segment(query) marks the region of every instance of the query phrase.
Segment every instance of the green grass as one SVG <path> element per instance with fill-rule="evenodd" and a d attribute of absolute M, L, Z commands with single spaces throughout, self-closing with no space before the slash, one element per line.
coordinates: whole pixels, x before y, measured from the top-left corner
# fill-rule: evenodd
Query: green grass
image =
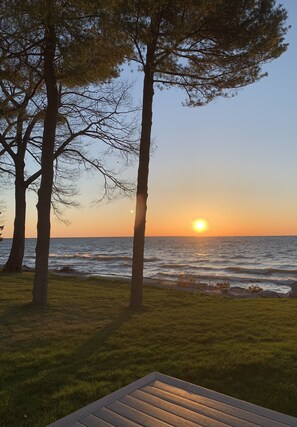
<path fill-rule="evenodd" d="M 2 427 L 43 426 L 153 371 L 157 371 L 297 417 L 297 299 L 232 299 L 146 287 L 144 293 L 146 309 L 142 312 L 134 314 L 127 310 L 129 298 L 129 288 L 127 284 L 100 279 L 82 280 L 78 278 L 51 276 L 49 290 L 49 306 L 44 309 L 36 309 L 30 305 L 33 276 L 29 272 L 21 275 L 0 275 L 0 423 Z"/>

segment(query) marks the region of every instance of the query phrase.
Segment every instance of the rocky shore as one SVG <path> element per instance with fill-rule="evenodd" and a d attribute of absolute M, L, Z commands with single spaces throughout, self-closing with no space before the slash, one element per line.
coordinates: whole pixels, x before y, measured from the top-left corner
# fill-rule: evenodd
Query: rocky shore
<path fill-rule="evenodd" d="M 176 282 L 165 280 L 146 279 L 145 284 L 153 286 L 173 289 L 194 292 L 199 292 L 204 294 L 213 295 L 220 295 L 228 297 L 251 298 L 262 298 L 266 297 L 273 298 L 285 298 L 294 296 L 292 291 L 285 293 L 278 292 L 270 290 L 265 290 L 258 286 L 254 285 L 247 287 L 232 286 L 227 282 L 219 282 L 215 284 L 199 283 L 184 280 L 180 280 Z"/>
<path fill-rule="evenodd" d="M 198 292 L 209 295 L 221 295 L 227 297 L 250 298 L 263 298 L 267 297 L 272 298 L 280 298 L 297 297 L 297 282 L 292 285 L 292 289 L 288 293 L 283 293 L 270 290 L 263 290 L 260 286 L 254 285 L 247 287 L 233 286 L 228 282 L 206 283 L 193 281 L 192 276 L 181 275 L 178 281 L 161 279 L 145 278 L 144 281 L 144 285 L 193 292 Z M 51 270 L 51 273 L 58 275 L 69 276 L 78 276 L 83 279 L 87 279 L 89 275 L 78 271 L 70 267 L 64 267 L 60 269 Z M 116 277 L 103 277 L 110 280 L 129 282 L 131 279 Z M 24 266 L 23 271 L 34 271 L 34 269 Z"/>

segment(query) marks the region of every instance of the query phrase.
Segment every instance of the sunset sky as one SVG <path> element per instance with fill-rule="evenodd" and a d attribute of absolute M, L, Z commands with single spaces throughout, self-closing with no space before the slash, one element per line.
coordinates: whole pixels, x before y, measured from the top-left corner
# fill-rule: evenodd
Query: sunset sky
<path fill-rule="evenodd" d="M 173 89 L 155 93 L 153 124 L 154 149 L 151 157 L 147 222 L 147 236 L 168 236 L 173 235 L 186 236 L 202 234 L 206 236 L 245 235 L 297 235 L 297 105 L 296 101 L 297 49 L 297 0 L 286 0 L 281 2 L 288 9 L 290 29 L 287 38 L 290 45 L 287 52 L 278 59 L 264 67 L 270 75 L 257 83 L 243 89 L 233 99 L 219 99 L 205 107 L 191 109 L 181 106 L 186 94 Z M 66 209 L 63 217 L 70 222 L 70 226 L 60 222 L 53 216 L 52 221 L 52 237 L 87 236 L 132 236 L 133 232 L 135 199 L 121 198 L 108 203 L 104 201 L 94 206 L 92 202 L 98 194 L 98 178 L 94 176 L 81 178 L 80 185 L 79 208 Z M 5 202 L 4 223 L 4 237 L 11 237 L 13 218 L 13 189 L 1 193 L 0 199 Z M 27 238 L 36 236 L 36 195 L 30 193 L 28 200 Z M 141 98 L 141 73 L 133 89 L 134 100 L 139 103 Z M 125 171 L 125 176 L 135 180 L 138 166 L 137 161 Z M 208 226 L 204 230 L 194 230 L 193 223 L 198 218 L 206 220 Z M 132 79 L 137 77 L 133 72 Z"/>

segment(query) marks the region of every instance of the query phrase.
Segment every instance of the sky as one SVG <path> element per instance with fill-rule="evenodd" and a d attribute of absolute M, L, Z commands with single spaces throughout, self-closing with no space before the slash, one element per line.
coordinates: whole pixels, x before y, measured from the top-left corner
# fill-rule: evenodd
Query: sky
<path fill-rule="evenodd" d="M 288 11 L 288 22 L 292 27 L 287 34 L 288 50 L 280 58 L 262 67 L 269 75 L 257 83 L 241 89 L 236 97 L 229 99 L 218 99 L 204 107 L 190 108 L 181 106 L 186 94 L 173 89 L 161 91 L 156 90 L 153 111 L 153 149 L 150 164 L 146 236 L 214 236 L 297 235 L 297 105 L 296 101 L 297 49 L 297 0 L 283 0 L 282 3 Z M 97 176 L 82 177 L 79 183 L 80 194 L 78 198 L 79 207 L 64 210 L 63 216 L 67 225 L 52 215 L 51 237 L 133 236 L 135 198 L 119 198 L 94 204 L 94 200 L 99 196 L 100 184 Z M 2 191 L 0 198 L 4 203 L 4 237 L 12 237 L 13 215 L 13 189 Z M 32 193 L 28 195 L 26 237 L 36 237 L 36 195 Z M 126 73 L 126 77 L 136 79 L 132 93 L 137 103 L 141 102 L 141 75 Z M 136 181 L 138 164 L 137 160 L 123 172 L 125 177 Z M 197 218 L 206 220 L 207 228 L 197 231 L 193 226 Z"/>

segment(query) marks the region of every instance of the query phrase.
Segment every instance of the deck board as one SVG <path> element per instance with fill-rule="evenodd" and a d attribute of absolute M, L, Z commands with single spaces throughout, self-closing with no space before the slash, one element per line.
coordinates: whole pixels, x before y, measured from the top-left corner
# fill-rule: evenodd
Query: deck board
<path fill-rule="evenodd" d="M 125 417 L 115 412 L 108 408 L 104 407 L 103 407 L 95 414 L 98 418 L 108 422 L 114 426 L 117 427 L 138 427 L 142 425 L 140 424 L 128 419 Z"/>
<path fill-rule="evenodd" d="M 85 407 L 49 425 L 48 427 L 135 427 L 143 426 L 150 427 L 168 427 L 172 426 L 195 427 L 297 427 L 297 418 L 283 414 L 203 388 L 187 382 L 163 375 L 157 372 L 148 375 Z"/>
<path fill-rule="evenodd" d="M 191 409 L 186 408 L 178 403 L 179 404 L 172 403 L 159 397 L 151 395 L 145 392 L 141 389 L 136 391 L 131 394 L 131 396 L 135 397 L 153 406 L 164 410 L 170 413 L 178 416 L 182 419 L 188 420 L 194 423 L 198 423 L 203 426 L 212 427 L 227 427 L 230 425 L 214 419 L 210 416 L 206 416 L 200 412 L 195 411 L 192 406 Z"/>
<path fill-rule="evenodd" d="M 217 405 L 214 401 L 212 405 L 205 405 L 206 402 L 198 402 L 185 397 L 162 390 L 152 386 L 146 386 L 140 390 L 140 391 L 160 398 L 171 403 L 199 413 L 204 416 L 212 418 L 225 424 L 229 426 L 237 422 L 238 427 L 254 427 L 254 423 L 247 421 L 243 418 L 238 416 L 238 412 L 233 414 L 229 414 L 221 409 L 225 409 L 224 406 Z M 250 415 L 247 413 L 247 417 Z"/>
<path fill-rule="evenodd" d="M 75 423 L 70 426 L 72 427 L 86 427 L 86 425 L 81 423 L 82 422 L 77 422 L 79 421 L 75 422 Z"/>
<path fill-rule="evenodd" d="M 157 380 L 154 384 L 146 386 L 141 389 L 149 393 L 159 396 L 163 396 L 164 399 L 168 399 L 169 401 L 182 403 L 186 405 L 198 404 L 201 409 L 196 410 L 202 410 L 207 413 L 212 414 L 212 416 L 216 417 L 218 412 L 223 416 L 222 421 L 227 422 L 228 416 L 233 417 L 229 419 L 231 424 L 236 420 L 237 426 L 250 427 L 257 425 L 264 427 L 279 427 L 284 425 L 278 422 L 237 407 L 193 393 L 188 392 L 179 388 L 171 386 Z"/>
<path fill-rule="evenodd" d="M 195 395 L 200 395 L 208 398 L 212 400 L 227 404 L 236 408 L 245 410 L 250 413 L 262 416 L 265 420 L 265 418 L 271 423 L 267 425 L 270 427 L 272 422 L 279 422 L 282 427 L 286 426 L 290 426 L 297 427 L 297 418 L 292 417 L 275 411 L 231 397 L 193 384 L 177 379 L 159 374 L 154 383 L 155 387 L 160 385 L 162 387 L 167 384 L 177 388 L 178 389 L 182 389 L 189 392 Z"/>
<path fill-rule="evenodd" d="M 109 408 L 131 420 L 141 424 L 141 425 L 145 424 L 146 427 L 171 427 L 171 425 L 160 420 L 147 414 L 132 407 L 127 405 L 121 401 L 117 401 L 108 406 L 110 407 Z"/>
<path fill-rule="evenodd" d="M 84 426 L 89 427 L 113 427 L 113 424 L 111 424 L 108 422 L 102 419 L 100 419 L 93 414 L 90 414 L 89 416 L 82 421 Z"/>
<path fill-rule="evenodd" d="M 185 427 L 192 427 L 199 426 L 203 427 L 203 424 L 196 424 L 188 420 L 183 418 L 178 415 L 161 408 L 140 400 L 131 395 L 126 395 L 128 396 L 123 397 L 120 401 L 128 405 L 162 421 L 173 425 L 178 426 L 182 424 Z"/>

